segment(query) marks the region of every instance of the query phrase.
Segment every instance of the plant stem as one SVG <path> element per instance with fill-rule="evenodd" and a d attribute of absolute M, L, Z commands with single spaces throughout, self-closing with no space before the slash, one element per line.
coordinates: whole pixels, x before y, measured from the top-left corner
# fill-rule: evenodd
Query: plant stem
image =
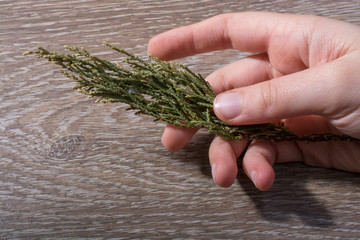
<path fill-rule="evenodd" d="M 113 63 L 107 60 L 99 58 L 91 54 L 83 48 L 64 46 L 70 53 L 64 53 L 50 52 L 40 46 L 35 50 L 24 53 L 25 55 L 34 54 L 62 67 L 61 73 L 75 81 L 75 89 L 79 92 L 97 98 L 97 102 L 121 102 L 129 105 L 128 110 L 134 110 L 138 113 L 152 115 L 156 120 L 160 120 L 176 126 L 187 128 L 206 128 L 211 132 L 227 139 L 238 140 L 245 138 L 250 139 L 260 139 L 268 141 L 305 141 L 309 142 L 324 141 L 360 141 L 360 140 L 346 135 L 338 135 L 330 133 L 318 133 L 303 135 L 297 135 L 283 126 L 270 123 L 265 124 L 245 125 L 236 126 L 227 124 L 218 119 L 212 110 L 215 94 L 211 87 L 200 74 L 196 74 L 184 65 L 162 61 L 149 55 L 150 61 L 146 61 L 124 50 L 109 44 L 104 44 L 115 51 L 126 55 L 121 64 L 117 62 Z"/>

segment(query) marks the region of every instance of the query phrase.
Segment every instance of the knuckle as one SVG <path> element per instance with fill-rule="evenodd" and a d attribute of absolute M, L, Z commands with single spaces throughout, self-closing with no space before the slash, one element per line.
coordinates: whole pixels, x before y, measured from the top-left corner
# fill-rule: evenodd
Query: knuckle
<path fill-rule="evenodd" d="M 263 109 L 263 114 L 267 117 L 273 116 L 275 111 L 278 104 L 278 89 L 274 81 L 266 81 L 260 86 L 262 86 L 260 92 L 261 95 L 260 99 L 260 103 Z"/>
<path fill-rule="evenodd" d="M 228 83 L 228 73 L 222 69 L 218 69 L 209 75 L 206 79 L 209 82 L 213 89 L 216 94 L 218 94 L 225 91 L 230 90 L 231 88 Z"/>

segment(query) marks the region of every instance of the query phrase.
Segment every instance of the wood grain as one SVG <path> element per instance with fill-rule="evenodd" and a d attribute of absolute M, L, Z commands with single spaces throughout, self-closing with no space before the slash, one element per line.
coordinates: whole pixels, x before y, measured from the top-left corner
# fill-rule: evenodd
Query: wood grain
<path fill-rule="evenodd" d="M 268 192 L 258 192 L 243 173 L 239 174 L 238 180 L 231 188 L 223 189 L 215 186 L 212 180 L 207 158 L 207 152 L 212 136 L 202 130 L 185 149 L 177 153 L 169 153 L 161 147 L 160 138 L 164 124 L 151 122 L 151 118 L 124 111 L 126 106 L 119 104 L 97 104 L 72 90 L 72 83 L 61 75 L 56 68 L 43 61 L 22 56 L 22 52 L 41 45 L 52 50 L 61 50 L 64 44 L 83 46 L 100 56 L 114 60 L 118 57 L 100 43 L 107 41 L 144 56 L 150 36 L 172 28 L 199 21 L 224 12 L 258 10 L 320 15 L 360 24 L 360 1 L 219 1 L 211 0 L 189 1 L 182 0 L 154 1 L 148 0 L 100 1 L 88 0 L 76 1 L 32 0 L 0 1 L 0 235 L 2 239 L 78 238 L 157 239 L 187 238 L 192 239 L 354 239 L 360 238 L 360 175 L 356 174 L 324 169 L 312 168 L 298 164 L 284 164 L 276 166 L 277 177 L 274 187 Z M 200 55 L 179 60 L 205 76 L 215 69 L 246 55 L 230 50 Z"/>

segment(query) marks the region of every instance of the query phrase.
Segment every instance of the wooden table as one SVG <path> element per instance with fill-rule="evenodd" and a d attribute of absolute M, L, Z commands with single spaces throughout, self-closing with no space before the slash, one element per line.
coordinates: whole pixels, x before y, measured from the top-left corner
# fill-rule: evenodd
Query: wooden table
<path fill-rule="evenodd" d="M 52 50 L 61 50 L 64 44 L 83 46 L 92 52 L 114 61 L 119 57 L 101 43 L 106 41 L 141 55 L 145 55 L 148 40 L 153 35 L 175 27 L 195 22 L 220 13 L 235 11 L 262 10 L 328 16 L 360 25 L 360 1 L 284 1 L 280 0 L 260 1 L 171 0 L 167 1 L 137 0 L 115 1 L 109 0 L 99 1 L 91 0 L 73 1 L 35 0 L 1 1 L 0 3 L 0 239 L 21 238 L 29 239 L 52 238 L 66 238 L 171 239 L 175 238 L 196 239 L 353 239 L 360 238 L 360 175 L 351 173 L 307 167 L 301 164 L 284 164 L 276 166 L 277 178 L 273 188 L 267 192 L 258 191 L 241 171 L 233 187 L 226 189 L 218 188 L 212 181 L 207 153 L 212 136 L 205 131 L 201 131 L 184 150 L 177 153 L 170 153 L 163 149 L 160 140 L 164 123 L 152 123 L 151 118 L 124 111 L 127 106 L 120 104 L 97 104 L 72 90 L 73 83 L 61 75 L 55 66 L 29 56 L 22 56 L 23 52 L 41 45 Z M 230 50 L 185 58 L 179 61 L 188 65 L 193 70 L 208 75 L 211 71 L 246 55 Z"/>

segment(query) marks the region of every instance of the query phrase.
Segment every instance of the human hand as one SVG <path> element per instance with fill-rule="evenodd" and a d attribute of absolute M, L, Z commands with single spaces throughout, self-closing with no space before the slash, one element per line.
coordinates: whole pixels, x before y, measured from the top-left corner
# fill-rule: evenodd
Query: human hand
<path fill-rule="evenodd" d="M 256 54 L 225 66 L 215 71 L 206 78 L 218 95 L 214 102 L 214 112 L 224 122 L 235 125 L 275 122 L 280 122 L 295 133 L 302 134 L 320 132 L 332 132 L 346 134 L 360 139 L 360 26 L 321 17 L 255 12 L 244 12 L 219 15 L 196 24 L 178 28 L 158 35 L 151 39 L 148 46 L 148 52 L 164 61 L 206 52 L 231 48 Z M 259 141 L 250 142 L 246 139 L 239 141 L 230 141 L 216 136 L 209 149 L 209 157 L 215 183 L 224 187 L 231 186 L 238 172 L 236 160 L 244 152 L 243 169 L 259 190 L 267 190 L 273 183 L 275 175 L 272 165 L 279 162 L 303 162 L 310 165 L 356 172 L 360 172 L 360 144 L 356 142 L 320 142 L 314 143 L 298 142 L 285 142 L 275 143 Z M 184 147 L 197 130 L 180 128 L 168 125 L 165 129 L 162 139 L 163 144 L 169 151 L 178 151 Z"/>

